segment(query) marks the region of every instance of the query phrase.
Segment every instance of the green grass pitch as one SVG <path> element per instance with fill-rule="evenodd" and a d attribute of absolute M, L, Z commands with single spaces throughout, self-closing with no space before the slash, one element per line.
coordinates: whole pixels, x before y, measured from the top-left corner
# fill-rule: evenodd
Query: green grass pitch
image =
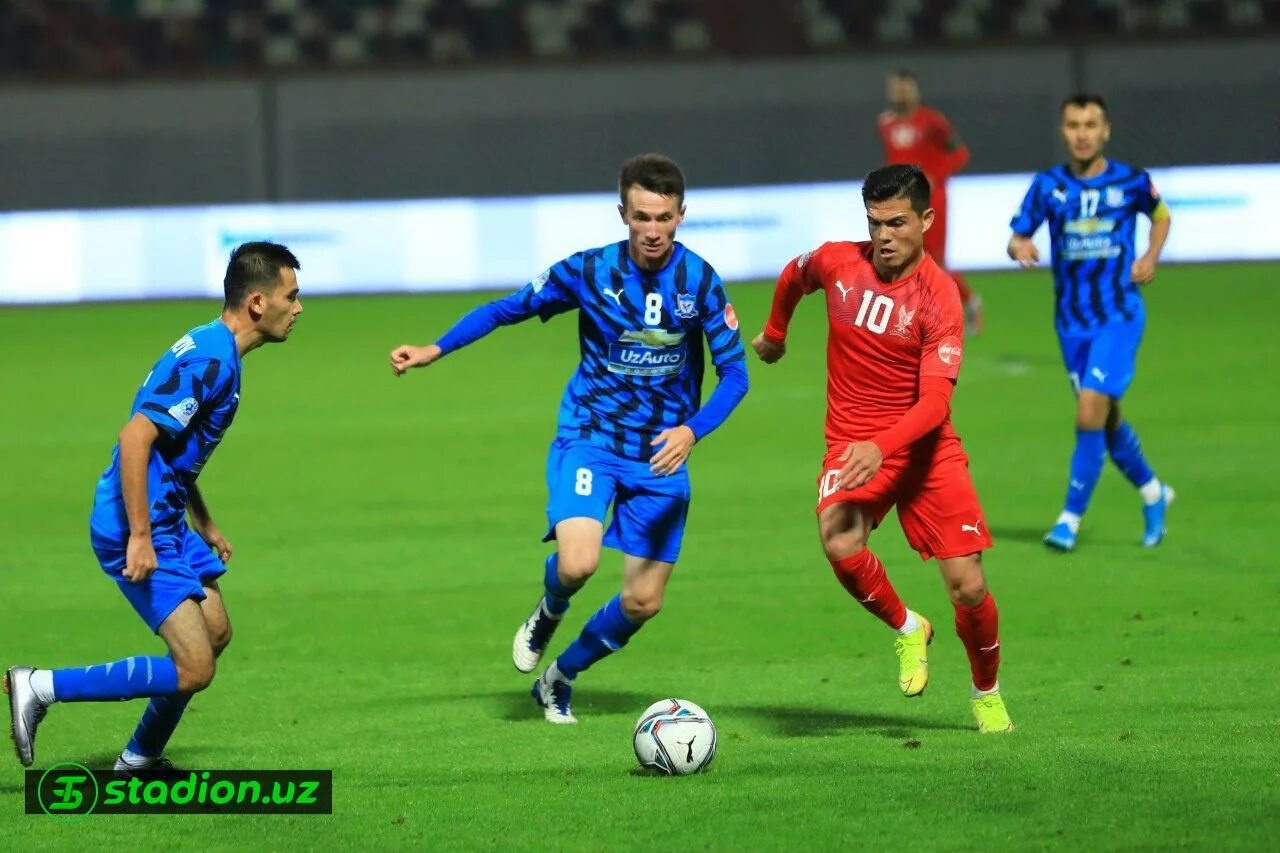
<path fill-rule="evenodd" d="M 812 508 L 822 447 L 824 315 L 816 299 L 801 304 L 787 358 L 772 369 L 751 362 L 752 392 L 737 413 L 691 457 L 695 497 L 683 555 L 661 615 L 624 651 L 579 678 L 576 728 L 545 725 L 510 662 L 510 637 L 540 592 L 545 456 L 559 395 L 577 354 L 573 317 L 507 329 L 434 367 L 395 381 L 385 362 L 393 344 L 428 341 L 485 294 L 310 299 L 292 341 L 248 356 L 239 418 L 200 481 L 215 515 L 237 550 L 223 588 L 236 633 L 211 689 L 197 697 L 169 748 L 179 765 L 201 768 L 333 768 L 333 816 L 102 816 L 72 823 L 22 815 L 21 770 L 12 757 L 0 779 L 0 848 L 270 848 L 836 849 L 898 847 L 933 849 L 1266 848 L 1280 838 L 1280 575 L 1276 570 L 1277 266 L 1166 267 L 1148 292 L 1149 322 L 1136 383 L 1124 403 L 1159 474 L 1179 490 L 1167 542 L 1153 552 L 1140 549 L 1140 501 L 1113 467 L 1104 476 L 1074 555 L 1052 555 L 1038 543 L 1060 507 L 1073 432 L 1073 407 L 1052 334 L 1047 273 L 972 276 L 987 302 L 987 334 L 969 345 L 954 412 L 997 543 L 986 564 L 1002 612 L 1003 686 L 1017 733 L 980 738 L 968 711 L 968 669 L 935 567 L 911 554 L 891 520 L 871 540 L 906 601 L 940 627 L 928 694 L 912 701 L 898 694 L 890 635 L 839 588 L 817 544 Z M 93 486 L 148 366 L 181 332 L 216 313 L 212 302 L 0 309 L 0 548 L 2 664 L 77 665 L 163 651 L 94 563 L 85 528 Z M 720 726 L 720 755 L 705 776 L 651 779 L 632 770 L 631 725 L 646 704 L 672 694 L 703 704 Z M 125 742 L 143 703 L 55 706 L 40 731 L 37 767 L 63 760 L 106 765 Z M 553 653 L 619 585 L 619 557 L 609 551 L 599 574 L 574 604 Z M 765 320 L 771 288 L 737 284 L 729 288 L 749 339 Z"/>

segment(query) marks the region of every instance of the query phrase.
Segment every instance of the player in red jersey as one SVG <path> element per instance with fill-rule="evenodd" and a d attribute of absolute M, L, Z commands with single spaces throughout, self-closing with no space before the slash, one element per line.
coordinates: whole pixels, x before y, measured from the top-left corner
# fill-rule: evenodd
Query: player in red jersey
<path fill-rule="evenodd" d="M 784 356 L 786 329 L 801 297 L 821 290 L 829 316 L 826 440 L 827 452 L 818 484 L 818 523 L 823 548 L 841 584 L 864 607 L 898 633 L 899 685 L 906 696 L 920 695 L 928 681 L 927 647 L 934 633 L 927 619 L 906 608 L 886 576 L 880 560 L 865 547 L 869 536 L 895 503 L 906 539 L 923 559 L 936 558 L 954 607 L 956 628 L 969 656 L 973 682 L 972 707 L 981 733 L 1005 732 L 1013 729 L 998 686 L 999 644 L 997 607 L 986 586 L 980 553 L 993 544 L 968 469 L 968 458 L 949 419 L 950 400 L 962 359 L 963 314 L 955 284 L 924 251 L 924 237 L 935 220 L 927 178 L 916 165 L 891 165 L 869 173 L 862 189 L 871 241 L 826 243 L 790 262 L 779 277 L 769 321 L 752 345 L 762 361 L 770 365 Z"/>
<path fill-rule="evenodd" d="M 887 97 L 890 108 L 879 115 L 877 127 L 887 164 L 916 164 L 923 170 L 933 190 L 931 204 L 935 212 L 933 227 L 925 232 L 924 247 L 940 267 L 946 268 L 947 216 L 946 180 L 952 175 L 962 170 L 969 161 L 969 150 L 956 134 L 947 118 L 939 111 L 921 104 L 918 81 L 912 72 L 901 69 L 887 78 Z M 964 312 L 966 330 L 971 336 L 980 333 L 983 321 L 981 300 L 958 273 L 949 271 L 959 289 Z"/>

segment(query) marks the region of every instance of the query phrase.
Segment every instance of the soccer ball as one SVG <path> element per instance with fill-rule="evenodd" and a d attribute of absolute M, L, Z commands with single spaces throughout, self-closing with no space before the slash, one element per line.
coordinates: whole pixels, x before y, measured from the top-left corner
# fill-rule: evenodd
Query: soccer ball
<path fill-rule="evenodd" d="M 706 711 L 696 704 L 682 699 L 663 699 L 653 704 L 643 712 L 635 726 L 633 741 L 635 753 L 641 765 L 667 775 L 688 775 L 704 770 L 715 757 L 717 738 L 716 728 Z"/>

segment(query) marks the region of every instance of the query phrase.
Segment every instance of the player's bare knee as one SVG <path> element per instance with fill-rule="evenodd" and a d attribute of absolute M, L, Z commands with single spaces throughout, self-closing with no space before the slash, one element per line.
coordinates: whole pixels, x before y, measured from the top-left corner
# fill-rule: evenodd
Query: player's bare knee
<path fill-rule="evenodd" d="M 663 601 L 662 591 L 638 590 L 624 590 L 621 599 L 622 608 L 625 615 L 634 622 L 642 623 L 651 619 L 660 612 Z"/>
<path fill-rule="evenodd" d="M 210 640 L 214 656 L 220 656 L 230 643 L 233 633 L 230 624 L 227 623 L 215 630 L 211 626 L 210 633 Z"/>
<path fill-rule="evenodd" d="M 1093 431 L 1102 430 L 1105 428 L 1107 420 L 1105 415 L 1098 415 L 1092 412 L 1086 412 L 1082 410 L 1077 413 L 1076 427 L 1078 430 Z"/>
<path fill-rule="evenodd" d="M 1112 400 L 1105 395 L 1094 391 L 1087 390 L 1081 393 L 1078 403 L 1076 425 L 1077 429 L 1091 431 L 1102 430 L 1107 427 L 1112 407 Z"/>
<path fill-rule="evenodd" d="M 974 607 L 982 603 L 988 591 L 982 578 L 975 581 L 965 581 L 952 588 L 951 597 L 954 603 L 966 607 Z"/>
<path fill-rule="evenodd" d="M 212 654 L 175 662 L 178 673 L 178 693 L 194 693 L 204 690 L 212 683 L 216 670 L 216 662 Z"/>
<path fill-rule="evenodd" d="M 823 549 L 829 560 L 842 560 L 856 555 L 864 549 L 866 545 L 868 531 L 858 515 L 845 512 L 828 511 L 819 516 L 819 534 Z"/>
<path fill-rule="evenodd" d="M 980 572 L 967 573 L 961 577 L 951 579 L 947 586 L 952 603 L 967 607 L 973 607 L 981 603 L 986 596 L 987 590 L 985 579 Z"/>
<path fill-rule="evenodd" d="M 858 555 L 865 547 L 866 541 L 864 536 L 858 531 L 824 531 L 822 533 L 822 545 L 828 560 L 841 560 Z"/>
<path fill-rule="evenodd" d="M 594 549 L 566 549 L 559 553 L 557 564 L 557 572 L 563 582 L 570 586 L 576 586 L 580 585 L 590 578 L 597 570 L 599 562 L 599 552 Z"/>

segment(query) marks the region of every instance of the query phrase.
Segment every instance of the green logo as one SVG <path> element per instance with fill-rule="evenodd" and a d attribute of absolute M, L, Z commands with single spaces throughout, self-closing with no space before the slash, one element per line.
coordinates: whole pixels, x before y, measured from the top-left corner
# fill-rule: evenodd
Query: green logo
<path fill-rule="evenodd" d="M 98 782 L 91 771 L 77 763 L 64 762 L 50 766 L 40 778 L 37 792 L 38 802 L 46 814 L 67 819 L 79 819 L 91 814 L 98 804 L 99 794 Z"/>

